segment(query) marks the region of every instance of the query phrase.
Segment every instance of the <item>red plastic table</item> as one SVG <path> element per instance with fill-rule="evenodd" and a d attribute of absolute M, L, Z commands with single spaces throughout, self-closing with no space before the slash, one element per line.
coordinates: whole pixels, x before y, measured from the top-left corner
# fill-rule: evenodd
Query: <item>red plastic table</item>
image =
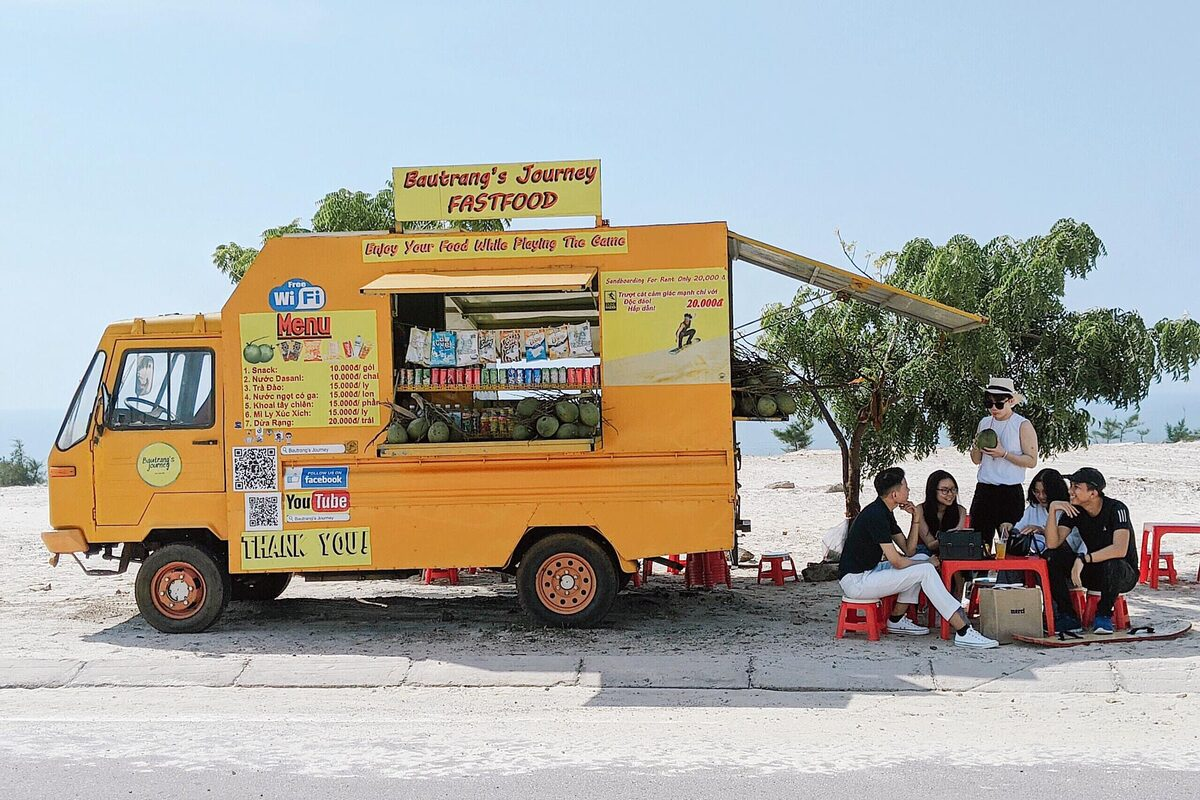
<path fill-rule="evenodd" d="M 1161 542 L 1162 537 L 1169 534 L 1200 534 L 1200 522 L 1147 522 L 1143 524 L 1142 547 L 1139 582 L 1149 584 L 1151 589 L 1157 589 L 1159 582 L 1159 573 L 1158 566 L 1160 562 Z M 1150 543 L 1148 548 L 1148 539 Z"/>
<path fill-rule="evenodd" d="M 1041 579 L 1046 631 L 1049 636 L 1055 635 L 1053 604 L 1049 581 L 1047 562 L 1039 556 L 1020 556 L 1001 559 L 967 560 L 941 560 L 940 570 L 946 589 L 950 590 L 954 574 L 960 571 L 1004 570 L 1035 572 Z M 941 638 L 948 640 L 952 633 L 948 619 L 943 618 L 941 624 Z"/>

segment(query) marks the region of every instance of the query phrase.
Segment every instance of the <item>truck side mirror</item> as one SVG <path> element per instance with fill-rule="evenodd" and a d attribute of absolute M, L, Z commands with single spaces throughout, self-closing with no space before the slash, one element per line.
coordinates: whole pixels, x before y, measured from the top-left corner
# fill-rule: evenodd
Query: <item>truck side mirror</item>
<path fill-rule="evenodd" d="M 93 443 L 98 442 L 103 433 L 105 425 L 105 416 L 109 403 L 110 396 L 105 385 L 101 381 L 96 398 L 96 406 L 93 410 L 94 422 L 94 428 Z"/>

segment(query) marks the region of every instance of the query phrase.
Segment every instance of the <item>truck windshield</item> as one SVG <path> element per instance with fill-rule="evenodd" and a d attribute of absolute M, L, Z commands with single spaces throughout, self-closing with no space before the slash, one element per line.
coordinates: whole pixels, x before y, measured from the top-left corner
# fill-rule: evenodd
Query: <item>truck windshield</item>
<path fill-rule="evenodd" d="M 88 431 L 98 387 L 105 365 L 105 351 L 98 351 L 94 356 L 73 398 L 66 415 L 56 442 L 58 449 L 65 451 L 76 445 L 86 437 Z"/>

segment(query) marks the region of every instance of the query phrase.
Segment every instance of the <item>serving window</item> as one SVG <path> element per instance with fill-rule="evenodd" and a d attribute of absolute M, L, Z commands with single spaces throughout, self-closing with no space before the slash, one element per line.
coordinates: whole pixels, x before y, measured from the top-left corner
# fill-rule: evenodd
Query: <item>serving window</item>
<path fill-rule="evenodd" d="M 394 370 L 392 377 L 394 413 L 380 456 L 490 449 L 593 449 L 601 434 L 599 310 L 594 271 L 566 273 L 393 274 L 383 276 L 362 289 L 364 293 L 390 294 Z"/>

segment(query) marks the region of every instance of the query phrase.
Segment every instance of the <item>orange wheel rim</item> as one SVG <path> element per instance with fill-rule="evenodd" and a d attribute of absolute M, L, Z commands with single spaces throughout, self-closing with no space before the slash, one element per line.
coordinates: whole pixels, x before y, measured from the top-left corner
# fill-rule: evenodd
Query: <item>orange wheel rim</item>
<path fill-rule="evenodd" d="M 186 619 L 197 613 L 203 605 L 206 594 L 206 589 L 204 579 L 193 565 L 179 561 L 167 563 L 156 572 L 152 582 L 152 598 L 155 609 L 167 617 L 176 620 Z"/>
<path fill-rule="evenodd" d="M 537 595 L 544 607 L 558 614 L 569 616 L 580 612 L 587 608 L 594 599 L 596 586 L 596 575 L 589 562 L 574 553 L 559 553 L 545 560 L 539 567 L 537 577 Z"/>

